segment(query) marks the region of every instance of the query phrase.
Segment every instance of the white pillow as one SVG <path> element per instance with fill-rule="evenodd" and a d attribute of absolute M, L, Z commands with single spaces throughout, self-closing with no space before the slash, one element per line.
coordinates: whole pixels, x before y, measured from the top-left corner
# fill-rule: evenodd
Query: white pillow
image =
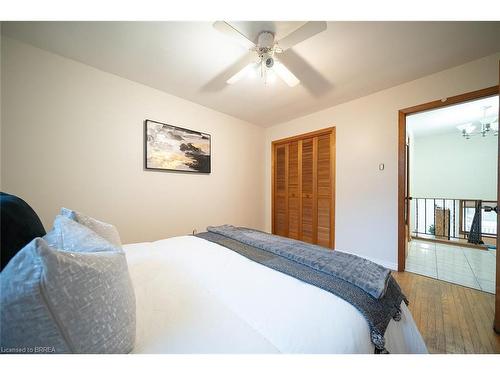
<path fill-rule="evenodd" d="M 133 348 L 135 340 L 136 322 L 135 297 L 128 270 L 125 253 L 88 228 L 65 217 L 57 216 L 53 229 L 43 238 L 36 238 L 16 254 L 0 274 L 1 329 L 0 334 L 0 347 L 12 353 L 35 353 L 38 349 L 51 353 L 129 353 Z"/>
<path fill-rule="evenodd" d="M 111 224 L 103 222 L 74 210 L 69 209 L 65 208 L 61 208 L 61 215 L 73 220 L 80 224 L 81 224 L 90 229 L 111 243 L 121 248 L 121 242 L 118 230 Z"/>

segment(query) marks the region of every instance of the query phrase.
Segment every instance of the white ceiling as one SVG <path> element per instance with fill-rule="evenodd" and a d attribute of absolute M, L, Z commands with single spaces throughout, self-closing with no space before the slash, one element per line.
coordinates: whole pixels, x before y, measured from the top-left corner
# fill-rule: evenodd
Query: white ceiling
<path fill-rule="evenodd" d="M 259 125 L 268 126 L 298 117 L 457 65 L 500 51 L 500 22 L 328 22 L 328 29 L 292 48 L 282 59 L 294 72 L 302 82 L 292 89 L 279 80 L 266 86 L 259 78 L 246 78 L 231 86 L 225 85 L 229 67 L 244 56 L 246 51 L 231 39 L 212 28 L 212 22 L 2 22 L 2 33 L 8 36 L 123 77 L 161 90 Z M 274 31 L 278 40 L 300 26 L 303 22 L 248 22 L 230 22 L 250 39 L 254 40 L 261 30 Z"/>
<path fill-rule="evenodd" d="M 416 138 L 442 134 L 456 133 L 460 137 L 460 131 L 457 126 L 468 124 L 476 121 L 480 121 L 484 119 L 484 111 L 483 107 L 490 106 L 486 113 L 486 119 L 491 121 L 498 118 L 499 104 L 499 98 L 498 95 L 486 98 L 432 110 L 411 115 L 407 117 L 407 129 L 411 136 Z M 480 129 L 477 126 L 476 131 Z"/>

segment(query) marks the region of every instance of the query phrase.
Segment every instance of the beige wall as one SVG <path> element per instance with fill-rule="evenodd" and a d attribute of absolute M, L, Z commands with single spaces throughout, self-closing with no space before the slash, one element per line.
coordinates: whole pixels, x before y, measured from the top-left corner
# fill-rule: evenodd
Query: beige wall
<path fill-rule="evenodd" d="M 116 224 L 125 242 L 153 240 L 188 233 L 194 228 L 202 231 L 206 225 L 228 223 L 271 230 L 270 190 L 270 147 L 273 140 L 330 126 L 337 126 L 336 248 L 356 253 L 395 268 L 397 255 L 397 109 L 494 85 L 498 83 L 498 54 L 404 84 L 288 122 L 264 129 L 170 95 L 4 37 L 2 41 L 2 102 L 1 166 L 2 190 L 23 196 L 39 213 L 46 227 L 50 226 L 60 206 L 68 206 Z M 212 134 L 212 175 L 182 174 L 143 171 L 143 121 L 146 117 Z M 378 171 L 378 163 L 385 163 L 385 171 Z"/>
<path fill-rule="evenodd" d="M 498 65 L 500 57 L 500 53 L 404 84 L 303 117 L 268 128 L 265 134 L 265 230 L 271 230 L 271 162 L 270 153 L 272 141 L 278 139 L 336 125 L 337 154 L 336 176 L 336 248 L 361 255 L 390 267 L 396 267 L 397 257 L 397 142 L 398 110 L 407 107 L 491 86 L 498 84 Z M 380 172 L 378 168 L 379 163 L 385 163 L 385 170 Z"/>
<path fill-rule="evenodd" d="M 259 228 L 263 227 L 263 168 L 264 159 L 261 153 L 264 129 L 176 97 L 7 38 L 2 39 L 2 93 L 1 190 L 21 196 L 33 206 L 48 229 L 61 206 L 71 207 L 117 225 L 124 243 L 159 239 L 189 233 L 195 228 L 202 230 L 208 225 L 231 223 Z M 212 173 L 208 175 L 143 171 L 143 121 L 148 118 L 212 134 Z"/>

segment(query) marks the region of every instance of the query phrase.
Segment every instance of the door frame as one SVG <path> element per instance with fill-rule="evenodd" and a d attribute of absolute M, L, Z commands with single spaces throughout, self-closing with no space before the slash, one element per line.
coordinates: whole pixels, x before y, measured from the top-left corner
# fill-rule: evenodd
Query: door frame
<path fill-rule="evenodd" d="M 495 306 L 494 331 L 498 334 L 500 334 L 500 256 L 498 255 L 498 251 L 500 247 L 500 220 L 498 217 L 498 211 L 500 208 L 500 159 L 497 166 L 498 168 L 497 191 L 497 236 L 496 247 L 497 251 L 496 262 L 496 283 Z M 497 90 L 500 94 L 500 61 L 499 62 L 499 86 L 497 86 Z M 498 137 L 498 154 L 500 157 L 500 134 Z M 500 95 L 499 96 L 499 120 L 500 118 Z"/>
<path fill-rule="evenodd" d="M 499 94 L 499 85 L 462 94 L 402 109 L 398 113 L 398 215 L 398 271 L 402 273 L 405 269 L 405 254 L 406 238 L 405 234 L 406 194 L 406 135 L 406 118 L 408 115 L 470 101 Z M 500 334 L 500 256 L 496 256 L 496 302 L 494 330 Z M 498 190 L 497 197 L 497 205 L 500 205 L 500 162 L 498 168 L 497 186 Z M 500 240 L 500 219 L 496 221 L 498 226 L 497 235 L 497 249 L 499 248 Z M 499 136 L 498 145 L 500 156 L 500 138 Z M 500 74 L 500 65 L 499 67 L 499 76 Z"/>
<path fill-rule="evenodd" d="M 276 140 L 271 142 L 271 230 L 274 235 L 275 231 L 275 217 L 274 213 L 275 209 L 275 156 L 276 145 L 277 146 L 295 141 L 299 141 L 305 138 L 309 138 L 316 137 L 321 135 L 330 134 L 330 147 L 331 157 L 330 174 L 332 191 L 331 208 L 330 206 L 331 214 L 330 220 L 332 239 L 331 248 L 335 250 L 335 219 L 336 185 L 336 130 L 335 125 L 331 127 L 325 128 Z"/>

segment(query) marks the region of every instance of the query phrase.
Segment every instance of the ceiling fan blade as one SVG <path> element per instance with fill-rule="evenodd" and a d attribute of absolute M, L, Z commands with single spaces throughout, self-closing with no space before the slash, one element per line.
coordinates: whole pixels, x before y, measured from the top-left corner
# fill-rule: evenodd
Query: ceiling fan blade
<path fill-rule="evenodd" d="M 280 55 L 280 61 L 287 66 L 289 70 L 293 72 L 301 81 L 301 85 L 315 97 L 321 97 L 330 91 L 333 86 L 327 79 L 308 62 L 292 49 L 288 49 L 287 51 Z"/>
<path fill-rule="evenodd" d="M 256 71 L 257 63 L 253 62 L 247 65 L 242 69 L 232 76 L 225 82 L 228 84 L 233 84 L 235 83 L 244 77 L 251 74 Z"/>
<path fill-rule="evenodd" d="M 216 21 L 213 25 L 213 27 L 222 33 L 235 39 L 243 46 L 248 49 L 255 47 L 255 44 L 235 28 L 228 23 L 223 21 Z"/>
<path fill-rule="evenodd" d="M 244 68 L 251 63 L 256 63 L 256 56 L 254 51 L 248 51 L 236 61 L 219 73 L 202 87 L 200 91 L 207 92 L 215 92 L 223 90 L 227 85 L 227 81 L 231 79 L 235 75 Z"/>
<path fill-rule="evenodd" d="M 272 68 L 273 70 L 288 86 L 293 87 L 300 83 L 299 79 L 283 64 L 279 61 L 275 60 L 274 64 Z"/>
<path fill-rule="evenodd" d="M 327 29 L 327 23 L 324 21 L 310 21 L 280 40 L 278 42 L 279 47 L 284 51 L 305 40 Z"/>

